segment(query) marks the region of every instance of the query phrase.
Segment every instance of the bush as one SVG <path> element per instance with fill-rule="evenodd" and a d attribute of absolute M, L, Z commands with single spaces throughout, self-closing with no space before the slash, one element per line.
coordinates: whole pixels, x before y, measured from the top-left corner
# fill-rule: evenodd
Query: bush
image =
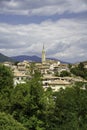
<path fill-rule="evenodd" d="M 62 71 L 60 74 L 61 77 L 70 76 L 71 76 L 70 72 L 66 71 Z"/>

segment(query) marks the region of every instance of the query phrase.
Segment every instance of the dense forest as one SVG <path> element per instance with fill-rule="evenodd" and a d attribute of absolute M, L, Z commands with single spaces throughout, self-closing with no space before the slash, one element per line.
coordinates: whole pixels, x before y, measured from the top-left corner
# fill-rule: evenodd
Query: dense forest
<path fill-rule="evenodd" d="M 87 130 L 87 84 L 79 83 L 74 84 L 73 87 L 66 88 L 65 90 L 61 88 L 59 92 L 53 92 L 51 88 L 48 88 L 45 92 L 42 86 L 42 82 L 41 75 L 37 70 L 32 76 L 32 79 L 25 84 L 20 84 L 15 87 L 14 88 L 13 81 L 13 77 L 12 73 L 10 69 L 2 65 L 0 65 L 0 130 Z M 70 70 L 74 73 L 76 72 L 75 69 L 77 68 Z M 81 66 L 79 66 L 79 69 L 81 69 Z"/>

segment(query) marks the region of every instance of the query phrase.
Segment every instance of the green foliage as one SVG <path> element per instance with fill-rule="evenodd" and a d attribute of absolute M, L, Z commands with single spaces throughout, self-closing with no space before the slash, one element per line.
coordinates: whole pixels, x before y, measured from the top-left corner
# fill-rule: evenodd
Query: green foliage
<path fill-rule="evenodd" d="M 70 72 L 71 70 L 71 74 L 72 73 L 77 76 L 79 76 L 85 79 L 87 79 L 87 69 L 85 67 L 84 69 L 84 64 L 82 63 L 81 62 L 78 66 L 78 67 L 71 68 Z"/>
<path fill-rule="evenodd" d="M 60 76 L 59 73 L 60 72 L 55 72 L 54 76 L 55 75 L 56 76 Z"/>
<path fill-rule="evenodd" d="M 13 89 L 13 76 L 11 70 L 9 68 L 2 65 L 0 65 L 0 111 L 8 111 L 9 110 L 10 102 L 10 96 L 11 92 Z"/>
<path fill-rule="evenodd" d="M 42 120 L 43 118 L 45 125 L 44 126 L 46 130 L 50 130 L 51 124 L 52 122 L 51 121 L 53 114 L 55 106 L 54 97 L 55 99 L 54 94 L 54 93 L 51 88 L 49 88 L 45 91 L 44 96 L 44 100 L 45 104 L 44 105 L 43 116 Z"/>
<path fill-rule="evenodd" d="M 23 127 L 23 125 L 16 121 L 16 119 L 15 121 L 11 115 L 3 113 L 0 112 L 0 130 L 27 130 L 27 129 Z"/>
<path fill-rule="evenodd" d="M 71 76 L 70 72 L 66 71 L 62 71 L 60 74 L 61 77 L 70 76 Z"/>
<path fill-rule="evenodd" d="M 61 90 L 57 92 L 53 92 L 51 88 L 48 88 L 45 92 L 42 86 L 42 81 L 41 77 L 42 77 L 41 73 L 36 70 L 33 71 L 36 73 L 32 73 L 32 79 L 25 84 L 19 84 L 14 89 L 11 82 L 11 85 L 8 81 L 12 80 L 12 76 L 8 68 L 6 68 L 3 66 L 1 66 L 3 70 L 0 70 L 3 75 L 4 76 L 0 75 L 1 85 L 0 97 L 0 126 L 0 130 L 21 130 L 26 128 L 29 130 L 87 130 L 87 83 L 83 83 L 81 82 L 77 83 L 71 88 L 66 88 L 65 90 L 61 89 Z M 81 64 L 78 68 L 84 70 L 84 69 Z M 6 113 L 8 113 L 11 115 L 5 114 Z M 4 113 L 1 113 L 2 112 L 6 112 Z M 7 77 L 9 76 L 10 78 Z"/>
<path fill-rule="evenodd" d="M 54 127 L 59 130 L 84 130 L 82 129 L 86 130 L 87 128 L 87 90 L 84 90 L 80 88 L 75 86 L 75 87 L 72 88 L 68 88 L 64 90 L 62 90 L 59 92 L 55 93 L 56 98 L 55 101 L 55 106 L 54 113 L 52 118 L 52 122 L 53 126 Z M 50 129 L 53 130 L 53 128 Z"/>
<path fill-rule="evenodd" d="M 78 68 L 80 69 L 78 70 L 84 71 L 84 64 L 83 63 L 79 63 Z"/>
<path fill-rule="evenodd" d="M 35 68 L 35 63 L 33 61 L 30 65 L 29 72 L 30 70 L 30 75 L 33 75 L 34 73 L 34 71 L 36 67 Z"/>
<path fill-rule="evenodd" d="M 32 79 L 26 84 L 21 84 L 15 87 L 15 88 L 11 94 L 11 101 L 10 114 L 12 114 L 15 119 L 24 124 L 24 126 L 28 127 L 28 129 L 33 129 L 37 130 L 37 128 L 43 130 L 43 124 L 44 124 L 42 120 L 41 121 L 42 117 L 43 109 L 45 101 L 44 100 L 44 89 L 42 87 L 41 77 L 39 72 L 37 71 L 34 72 L 36 73 L 32 75 Z"/>
<path fill-rule="evenodd" d="M 69 64 L 68 67 L 70 70 L 72 68 L 72 64 Z"/>
<path fill-rule="evenodd" d="M 45 130 L 45 128 L 43 126 L 43 121 L 39 120 L 35 115 L 32 115 L 30 118 L 25 121 L 25 123 L 23 123 L 25 126 L 26 127 L 30 130 Z"/>
<path fill-rule="evenodd" d="M 0 111 L 3 111 L 8 112 L 9 111 L 10 103 L 10 92 L 7 88 L 7 90 L 5 89 L 4 91 L 0 92 Z"/>
<path fill-rule="evenodd" d="M 10 68 L 3 66 L 5 65 L 0 65 L 0 90 L 5 88 L 6 86 L 11 87 L 13 86 L 13 75 L 10 69 Z"/>

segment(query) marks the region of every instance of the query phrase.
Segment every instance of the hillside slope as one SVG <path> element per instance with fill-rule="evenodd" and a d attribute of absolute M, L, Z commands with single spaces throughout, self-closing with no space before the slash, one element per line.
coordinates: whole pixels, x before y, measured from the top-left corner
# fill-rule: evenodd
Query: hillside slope
<path fill-rule="evenodd" d="M 0 62 L 11 61 L 13 61 L 11 58 L 4 55 L 0 53 Z"/>

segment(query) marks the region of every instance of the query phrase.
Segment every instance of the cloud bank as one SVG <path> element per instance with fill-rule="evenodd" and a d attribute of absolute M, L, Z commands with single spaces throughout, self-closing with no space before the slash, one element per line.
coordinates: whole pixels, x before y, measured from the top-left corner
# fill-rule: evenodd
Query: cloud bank
<path fill-rule="evenodd" d="M 24 15 L 32 16 L 33 15 L 38 15 L 42 16 L 42 15 L 46 16 L 47 14 L 47 16 L 57 14 L 63 14 L 64 12 L 71 13 L 78 13 L 82 12 L 87 11 L 87 0 L 42 0 L 44 1 L 40 0 L 0 0 L 0 13 L 5 14 L 9 14 Z"/>
<path fill-rule="evenodd" d="M 0 0 L 0 52 L 9 56 L 20 55 L 25 55 L 23 54 L 30 55 L 36 55 L 41 56 L 41 54 L 43 43 L 45 46 L 47 57 L 54 57 L 59 59 L 62 60 L 70 62 L 75 62 L 85 60 L 87 60 L 87 8 L 87 0 L 36 0 Z"/>
<path fill-rule="evenodd" d="M 0 23 L 0 52 L 5 54 L 9 56 L 25 54 L 28 55 L 36 55 L 41 56 L 41 54 L 43 43 L 45 46 L 47 57 L 53 57 L 66 61 L 70 62 L 74 62 L 83 60 L 87 59 L 87 22 L 81 19 L 80 20 L 76 19 L 61 19 L 55 22 L 54 22 L 50 20 L 45 21 L 39 24 L 31 23 L 32 24 L 22 25 L 23 24 L 17 25 L 12 25 L 4 23 Z"/>

